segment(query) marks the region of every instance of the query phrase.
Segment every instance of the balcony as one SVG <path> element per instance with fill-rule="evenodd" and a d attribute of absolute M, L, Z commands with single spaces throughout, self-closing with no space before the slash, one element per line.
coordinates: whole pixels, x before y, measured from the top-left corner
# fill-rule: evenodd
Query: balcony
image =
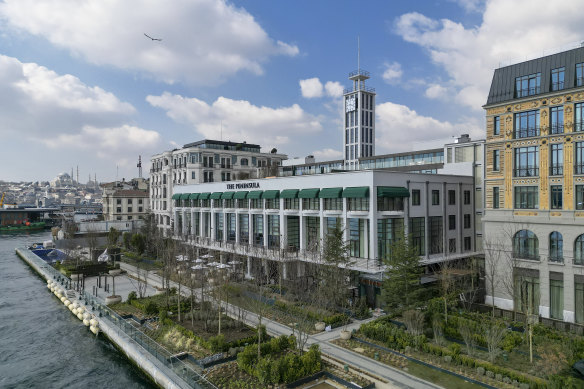
<path fill-rule="evenodd" d="M 574 174 L 581 175 L 579 174 L 584 174 L 584 164 L 579 164 L 574 166 Z"/>
<path fill-rule="evenodd" d="M 562 255 L 560 254 L 550 254 L 549 259 L 548 257 L 549 262 L 558 263 L 564 263 L 564 259 Z"/>
<path fill-rule="evenodd" d="M 537 253 L 533 253 L 522 251 L 513 251 L 513 258 L 518 259 L 522 259 L 535 261 L 539 261 L 540 259 L 539 254 Z"/>
<path fill-rule="evenodd" d="M 519 128 L 515 130 L 515 139 L 525 138 L 530 137 L 535 137 L 540 136 L 540 127 L 527 127 L 525 128 Z"/>
<path fill-rule="evenodd" d="M 515 168 L 514 171 L 514 177 L 538 177 L 539 175 L 539 168 L 531 167 L 527 168 Z"/>
<path fill-rule="evenodd" d="M 553 123 L 550 127 L 550 134 L 563 134 L 564 132 L 564 123 Z"/>
<path fill-rule="evenodd" d="M 556 165 L 550 167 L 549 174 L 550 176 L 554 176 L 563 175 L 563 165 Z"/>
<path fill-rule="evenodd" d="M 535 95 L 540 93 L 541 89 L 540 87 L 533 87 L 529 88 L 521 89 L 516 90 L 516 98 L 526 97 L 528 96 Z"/>

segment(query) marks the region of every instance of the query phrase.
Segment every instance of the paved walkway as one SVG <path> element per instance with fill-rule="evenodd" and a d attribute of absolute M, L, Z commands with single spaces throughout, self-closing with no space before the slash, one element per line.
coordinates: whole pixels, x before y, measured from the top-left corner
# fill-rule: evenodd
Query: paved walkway
<path fill-rule="evenodd" d="M 376 388 L 404 388 L 423 389 L 427 388 L 440 389 L 441 387 L 432 383 L 413 376 L 399 369 L 384 364 L 350 350 L 334 345 L 331 341 L 340 337 L 340 327 L 328 332 L 322 332 L 308 337 L 307 346 L 318 344 L 324 356 L 328 356 L 339 362 L 361 370 L 374 378 L 377 377 L 381 379 L 376 381 Z M 291 327 L 263 317 L 262 324 L 266 326 L 266 330 L 271 336 L 289 335 L 294 332 Z M 151 286 L 163 287 L 162 278 L 153 272 L 148 272 L 148 281 Z M 247 310 L 246 324 L 256 327 L 259 321 L 258 315 Z M 232 317 L 237 317 L 238 307 L 228 304 L 225 312 Z M 356 321 L 347 326 L 348 330 L 358 329 L 360 325 L 374 319 L 372 318 L 362 321 Z M 134 274 L 136 270 L 134 266 L 120 262 L 121 268 L 130 274 Z M 190 289 L 182 286 L 181 291 L 185 296 L 190 295 Z M 170 285 L 178 288 L 178 284 L 171 280 Z M 200 295 L 200 289 L 196 290 L 195 295 Z"/>

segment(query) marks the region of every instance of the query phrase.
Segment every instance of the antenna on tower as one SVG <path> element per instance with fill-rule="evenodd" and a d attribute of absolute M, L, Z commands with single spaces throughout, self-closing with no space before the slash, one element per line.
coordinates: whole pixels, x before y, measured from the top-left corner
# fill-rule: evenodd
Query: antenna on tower
<path fill-rule="evenodd" d="M 141 159 L 141 155 L 139 155 L 139 160 L 137 166 L 139 170 L 139 178 L 142 178 L 142 168 Z"/>
<path fill-rule="evenodd" d="M 360 71 L 360 37 L 358 34 L 358 66 L 357 70 Z"/>

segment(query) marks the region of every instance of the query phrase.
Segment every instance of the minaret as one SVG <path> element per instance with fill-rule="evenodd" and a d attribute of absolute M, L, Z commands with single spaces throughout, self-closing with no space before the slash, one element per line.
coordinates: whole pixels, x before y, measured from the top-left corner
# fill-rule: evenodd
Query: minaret
<path fill-rule="evenodd" d="M 359 68 L 349 74 L 349 80 L 353 81 L 353 88 L 344 90 L 345 115 L 344 120 L 344 152 L 345 168 L 351 170 L 358 168 L 358 159 L 362 157 L 369 157 L 375 155 L 375 89 L 365 85 L 365 80 L 370 78 L 369 72 Z M 360 65 L 360 59 L 358 59 L 358 65 Z"/>

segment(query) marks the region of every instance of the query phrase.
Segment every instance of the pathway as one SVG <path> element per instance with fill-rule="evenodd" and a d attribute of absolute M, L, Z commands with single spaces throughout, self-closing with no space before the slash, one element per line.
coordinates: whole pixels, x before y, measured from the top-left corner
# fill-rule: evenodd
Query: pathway
<path fill-rule="evenodd" d="M 347 364 L 360 370 L 373 378 L 377 377 L 376 388 L 386 388 L 441 389 L 441 387 L 432 383 L 413 376 L 399 369 L 384 364 L 350 350 L 334 345 L 331 341 L 340 337 L 341 326 L 331 331 L 309 336 L 307 346 L 318 344 L 324 356 L 330 357 L 343 364 Z M 294 332 L 291 327 L 263 317 L 262 324 L 266 326 L 266 330 L 271 336 L 289 335 Z M 161 288 L 163 284 L 161 277 L 153 272 L 148 272 L 148 283 Z M 259 321 L 258 315 L 247 310 L 246 324 L 256 327 Z M 239 307 L 228 304 L 225 312 L 232 317 L 237 318 Z M 134 266 L 121 262 L 119 266 L 130 274 L 135 275 L 136 270 Z M 360 325 L 374 319 L 373 318 L 361 321 L 355 321 L 348 326 L 348 330 L 358 329 Z M 190 290 L 182 285 L 181 291 L 185 296 L 190 295 Z M 178 288 L 178 284 L 171 280 L 170 285 Z M 196 294 L 201 295 L 198 288 Z"/>

